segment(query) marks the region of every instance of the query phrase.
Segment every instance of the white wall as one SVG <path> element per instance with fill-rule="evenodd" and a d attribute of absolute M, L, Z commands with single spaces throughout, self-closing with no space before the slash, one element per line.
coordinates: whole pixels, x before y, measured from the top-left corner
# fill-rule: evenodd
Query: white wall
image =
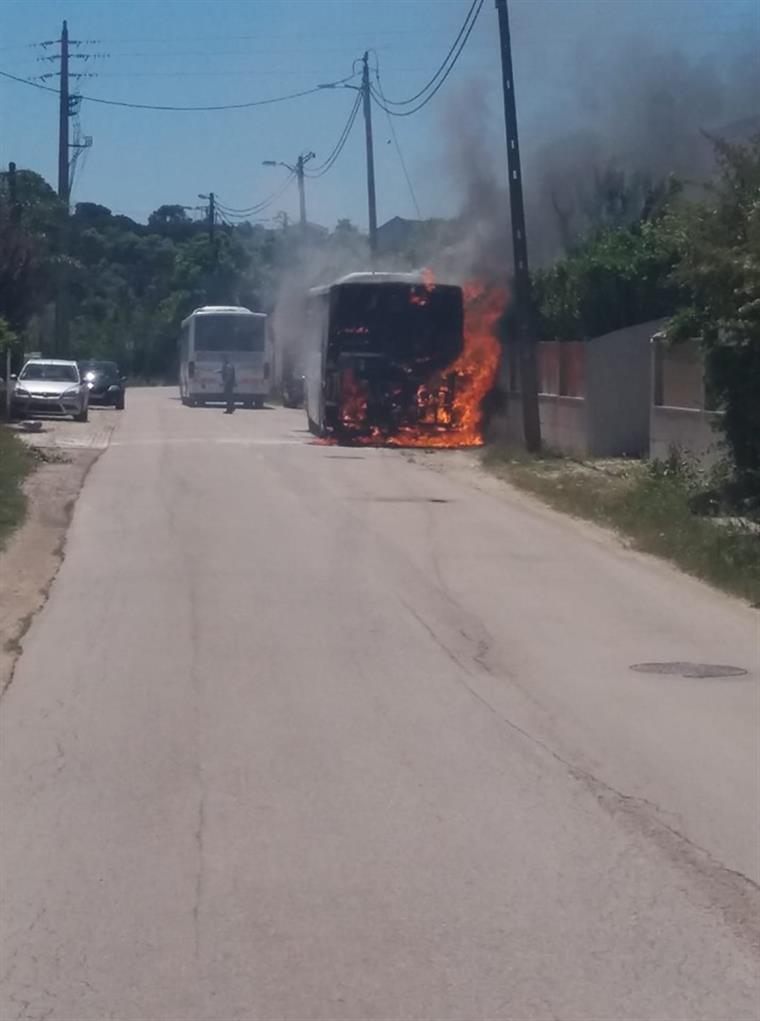
<path fill-rule="evenodd" d="M 720 424 L 721 414 L 686 408 L 664 407 L 652 406 L 650 422 L 650 458 L 666 459 L 674 448 L 695 458 L 708 465 L 720 459 L 722 452 L 723 440 L 721 432 L 713 427 Z"/>

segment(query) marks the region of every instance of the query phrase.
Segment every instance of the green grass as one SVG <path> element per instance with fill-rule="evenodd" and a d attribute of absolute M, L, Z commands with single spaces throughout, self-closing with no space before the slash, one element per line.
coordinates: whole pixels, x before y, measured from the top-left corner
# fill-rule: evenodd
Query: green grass
<path fill-rule="evenodd" d="M 33 467 L 34 459 L 30 451 L 21 440 L 4 426 L 0 425 L 0 549 L 2 549 L 10 534 L 23 520 L 26 512 L 26 499 L 22 489 L 23 480 Z"/>
<path fill-rule="evenodd" d="M 485 451 L 482 461 L 489 470 L 538 497 L 557 509 L 613 529 L 628 539 L 634 548 L 668 559 L 685 571 L 755 604 L 760 604 L 760 524 L 755 520 L 710 516 L 694 511 L 714 490 L 714 484 L 693 468 L 675 463 L 622 461 L 579 461 L 553 456 L 532 459 L 497 445 Z"/>

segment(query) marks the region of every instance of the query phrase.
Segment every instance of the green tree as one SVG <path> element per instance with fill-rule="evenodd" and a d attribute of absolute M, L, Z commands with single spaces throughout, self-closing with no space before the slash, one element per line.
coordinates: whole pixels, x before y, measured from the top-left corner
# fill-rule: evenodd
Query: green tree
<path fill-rule="evenodd" d="M 533 277 L 540 333 L 543 338 L 565 340 L 586 339 L 672 313 L 677 306 L 678 290 L 670 278 L 676 257 L 675 244 L 662 231 L 658 222 L 638 222 L 630 226 L 599 229 L 585 238 L 572 253 L 547 270 L 538 271 Z"/>
<path fill-rule="evenodd" d="M 708 384 L 724 411 L 724 429 L 741 481 L 754 496 L 760 496 L 760 134 L 746 145 L 732 145 L 720 140 L 715 142 L 718 165 L 718 179 L 709 187 L 706 201 L 683 204 L 669 214 L 664 224 L 680 258 L 674 275 L 687 292 L 689 302 L 671 322 L 668 331 L 673 341 L 697 337 L 704 351 Z"/>

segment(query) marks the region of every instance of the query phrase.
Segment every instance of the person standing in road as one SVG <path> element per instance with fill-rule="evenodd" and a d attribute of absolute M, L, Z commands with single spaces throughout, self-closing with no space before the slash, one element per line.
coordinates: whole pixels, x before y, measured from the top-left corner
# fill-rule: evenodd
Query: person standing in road
<path fill-rule="evenodd" d="M 236 376 L 234 367 L 225 355 L 221 371 L 224 397 L 226 405 L 225 414 L 232 414 L 235 409 L 235 390 Z"/>

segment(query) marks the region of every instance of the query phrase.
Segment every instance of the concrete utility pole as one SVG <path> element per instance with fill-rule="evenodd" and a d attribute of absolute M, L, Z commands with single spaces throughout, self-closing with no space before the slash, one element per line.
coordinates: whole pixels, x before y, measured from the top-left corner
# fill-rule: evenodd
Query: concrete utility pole
<path fill-rule="evenodd" d="M 531 334 L 531 284 L 529 270 L 518 134 L 510 33 L 507 0 L 495 0 L 499 23 L 508 165 L 511 219 L 514 259 L 514 309 L 519 358 L 525 448 L 532 452 L 539 452 L 541 448 L 541 430 L 538 397 L 538 379 L 535 342 Z"/>
<path fill-rule="evenodd" d="M 57 289 L 55 307 L 54 340 L 56 356 L 66 356 L 68 349 L 69 327 L 68 276 L 66 269 L 66 256 L 68 245 L 70 186 L 69 161 L 69 121 L 71 110 L 69 90 L 69 38 L 67 21 L 63 20 L 60 45 L 59 102 L 58 192 L 63 208 L 63 221 L 60 226 L 58 246 L 61 259 L 57 272 Z"/>
<path fill-rule="evenodd" d="M 269 166 L 283 166 L 296 176 L 299 193 L 299 202 L 300 222 L 301 230 L 305 233 L 307 225 L 307 219 L 305 197 L 305 177 L 304 170 L 305 166 L 310 160 L 314 159 L 316 154 L 310 150 L 309 152 L 300 154 L 294 166 L 281 161 L 269 160 L 264 160 L 262 165 Z"/>
<path fill-rule="evenodd" d="M 365 51 L 362 61 L 363 67 L 361 88 L 363 99 L 363 109 L 365 124 L 368 202 L 369 234 L 369 243 L 372 256 L 376 255 L 377 245 L 377 222 L 373 140 L 371 116 L 371 96 L 369 75 L 368 52 Z"/>
<path fill-rule="evenodd" d="M 62 24 L 62 30 L 60 44 L 60 83 L 59 106 L 59 139 L 58 162 L 58 193 L 59 197 L 68 209 L 70 193 L 69 174 L 69 127 L 70 109 L 69 86 L 69 37 L 66 19 Z"/>
<path fill-rule="evenodd" d="M 300 223 L 302 230 L 306 229 L 307 220 L 306 213 L 305 197 L 304 174 L 304 156 L 300 155 L 296 163 L 296 172 L 299 194 L 299 203 Z"/>
<path fill-rule="evenodd" d="M 10 206 L 11 223 L 16 227 L 20 221 L 20 205 L 18 200 L 17 183 L 17 168 L 15 162 L 11 161 L 8 166 L 8 183 Z"/>
<path fill-rule="evenodd" d="M 208 202 L 207 213 L 207 219 L 209 236 L 209 240 L 212 241 L 214 237 L 214 233 L 216 216 L 216 208 L 215 193 L 211 192 L 208 194 L 198 194 L 198 198 L 199 198 Z"/>

